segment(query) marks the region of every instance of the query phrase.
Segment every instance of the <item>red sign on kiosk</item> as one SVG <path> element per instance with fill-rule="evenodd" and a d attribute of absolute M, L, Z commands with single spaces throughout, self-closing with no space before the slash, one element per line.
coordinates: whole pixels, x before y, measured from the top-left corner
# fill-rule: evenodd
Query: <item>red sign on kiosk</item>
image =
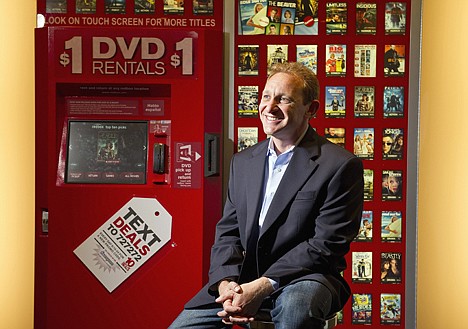
<path fill-rule="evenodd" d="M 94 30 L 75 30 L 73 34 L 69 29 L 57 30 L 54 35 L 55 47 L 55 55 L 57 62 L 57 76 L 65 76 L 69 74 L 77 75 L 112 76 L 117 76 L 121 75 L 137 77 L 143 76 L 154 77 L 179 78 L 185 76 L 192 77 L 197 75 L 196 68 L 197 41 L 198 37 L 197 33 L 188 31 L 171 31 L 171 33 L 155 30 L 140 30 L 138 36 L 129 36 L 123 29 L 121 34 L 100 33 Z"/>

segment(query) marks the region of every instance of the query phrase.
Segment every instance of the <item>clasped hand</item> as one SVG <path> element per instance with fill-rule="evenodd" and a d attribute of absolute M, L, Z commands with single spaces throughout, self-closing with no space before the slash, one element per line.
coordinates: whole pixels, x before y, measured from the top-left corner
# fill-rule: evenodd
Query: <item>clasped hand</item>
<path fill-rule="evenodd" d="M 223 322 L 227 324 L 246 323 L 252 322 L 263 300 L 273 291 L 273 287 L 267 278 L 263 277 L 241 285 L 233 281 L 222 281 L 218 287 L 219 295 L 215 302 L 222 304 L 223 310 L 217 313 L 219 317 L 221 317 Z"/>

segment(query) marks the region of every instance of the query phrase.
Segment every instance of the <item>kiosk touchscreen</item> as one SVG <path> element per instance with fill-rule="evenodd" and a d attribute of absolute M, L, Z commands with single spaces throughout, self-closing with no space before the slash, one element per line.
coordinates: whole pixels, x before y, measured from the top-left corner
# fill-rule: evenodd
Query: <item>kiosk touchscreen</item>
<path fill-rule="evenodd" d="M 96 183 L 119 184 L 145 184 L 146 180 L 147 146 L 147 122 L 121 121 L 69 121 L 68 151 L 66 170 L 66 183 Z"/>

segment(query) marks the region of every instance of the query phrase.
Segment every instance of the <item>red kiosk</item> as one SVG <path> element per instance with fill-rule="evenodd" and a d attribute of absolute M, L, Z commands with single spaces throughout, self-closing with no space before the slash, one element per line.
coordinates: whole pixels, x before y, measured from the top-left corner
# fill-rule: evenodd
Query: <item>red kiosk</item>
<path fill-rule="evenodd" d="M 220 145 L 222 129 L 222 40 L 221 8 L 204 13 L 213 17 L 203 18 L 183 14 L 172 18 L 154 15 L 141 17 L 127 5 L 127 11 L 133 15 L 106 16 L 104 4 L 92 16 L 71 14 L 69 0 L 67 13 L 46 13 L 45 1 L 38 1 L 38 13 L 44 13 L 45 27 L 36 29 L 36 253 L 35 328 L 166 328 L 180 311 L 184 304 L 203 284 L 207 277 L 207 268 L 214 227 L 221 213 L 222 191 L 220 168 Z M 151 24 L 168 19 L 187 24 L 186 28 L 176 29 L 155 28 Z M 121 21 L 126 18 L 126 24 L 144 22 L 149 25 L 138 29 L 111 25 Z M 220 25 L 209 29 L 187 26 L 202 21 Z M 70 26 L 69 22 L 95 22 L 109 26 Z M 191 11 L 192 4 L 186 4 L 185 11 Z"/>

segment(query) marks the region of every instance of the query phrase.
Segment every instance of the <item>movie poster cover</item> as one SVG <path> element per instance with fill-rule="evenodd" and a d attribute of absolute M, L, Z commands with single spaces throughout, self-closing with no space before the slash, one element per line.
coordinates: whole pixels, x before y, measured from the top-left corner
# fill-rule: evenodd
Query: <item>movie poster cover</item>
<path fill-rule="evenodd" d="M 326 45 L 326 76 L 346 76 L 346 45 L 342 44 L 343 45 Z"/>
<path fill-rule="evenodd" d="M 406 28 L 406 3 L 402 2 L 387 2 L 385 5 L 385 35 L 404 35 Z"/>
<path fill-rule="evenodd" d="M 402 170 L 382 170 L 382 201 L 397 201 L 402 199 L 402 189 L 403 185 L 402 178 Z"/>
<path fill-rule="evenodd" d="M 196 15 L 201 15 L 212 16 L 214 13 L 214 0 L 193 0 L 193 14 Z"/>
<path fill-rule="evenodd" d="M 261 35 L 265 34 L 265 29 L 269 22 L 267 15 L 267 0 L 240 0 L 239 3 L 239 12 L 238 35 Z"/>
<path fill-rule="evenodd" d="M 120 164 L 119 142 L 119 135 L 118 131 L 99 131 L 97 137 L 97 148 L 96 161 L 108 164 L 116 165 Z"/>
<path fill-rule="evenodd" d="M 295 30 L 296 0 L 286 0 L 284 1 L 268 1 L 267 16 L 269 23 L 266 29 L 266 35 L 294 35 Z"/>
<path fill-rule="evenodd" d="M 370 242 L 372 241 L 373 233 L 373 211 L 365 210 L 362 213 L 361 223 L 358 234 L 355 238 L 354 241 L 363 242 Z"/>
<path fill-rule="evenodd" d="M 376 35 L 377 17 L 377 3 L 361 2 L 356 3 L 356 34 L 369 35 Z"/>
<path fill-rule="evenodd" d="M 105 0 L 105 13 L 108 14 L 125 14 L 126 12 L 126 0 Z"/>
<path fill-rule="evenodd" d="M 401 283 L 402 277 L 402 253 L 396 252 L 382 252 L 381 255 L 381 283 Z"/>
<path fill-rule="evenodd" d="M 352 324 L 372 324 L 372 294 L 352 294 Z"/>
<path fill-rule="evenodd" d="M 242 118 L 243 117 L 258 117 L 258 86 L 238 86 L 238 117 Z"/>
<path fill-rule="evenodd" d="M 331 128 L 325 128 L 325 137 L 331 142 L 344 148 L 345 148 L 345 128 L 335 128 L 329 127 Z"/>
<path fill-rule="evenodd" d="M 283 63 L 287 61 L 288 59 L 288 45 L 267 45 L 267 69 L 269 73 L 271 66 L 277 63 Z"/>
<path fill-rule="evenodd" d="M 303 1 L 297 0 L 296 3 L 295 35 L 318 35 L 318 6 L 319 0 L 309 0 Z"/>
<path fill-rule="evenodd" d="M 258 127 L 238 127 L 238 152 L 239 152 L 251 146 L 255 145 L 258 141 Z"/>
<path fill-rule="evenodd" d="M 341 35 L 346 34 L 347 30 L 347 2 L 326 2 L 326 33 L 330 35 L 337 34 Z"/>
<path fill-rule="evenodd" d="M 367 78 L 376 77 L 376 45 L 355 45 L 354 68 L 354 77 L 365 77 Z"/>
<path fill-rule="evenodd" d="M 366 251 L 352 251 L 352 283 L 372 283 L 372 252 Z"/>
<path fill-rule="evenodd" d="M 363 173 L 364 187 L 364 201 L 371 201 L 373 200 L 374 192 L 373 179 L 374 181 L 374 173 L 372 169 L 364 169 Z"/>
<path fill-rule="evenodd" d="M 259 45 L 238 45 L 238 76 L 258 76 L 258 59 Z"/>
<path fill-rule="evenodd" d="M 314 74 L 317 74 L 317 45 L 297 45 L 296 48 L 296 61 L 303 64 L 314 72 Z"/>
<path fill-rule="evenodd" d="M 167 15 L 183 15 L 184 13 L 184 1 L 182 0 L 164 0 L 164 14 Z"/>
<path fill-rule="evenodd" d="M 383 114 L 384 118 L 404 117 L 404 87 L 400 86 L 384 86 L 383 104 L 384 106 L 383 110 Z"/>
<path fill-rule="evenodd" d="M 46 13 L 57 14 L 66 14 L 67 12 L 67 0 L 46 0 Z"/>
<path fill-rule="evenodd" d="M 354 91 L 354 116 L 362 118 L 373 118 L 374 116 L 375 86 L 355 86 Z"/>
<path fill-rule="evenodd" d="M 381 218 L 381 240 L 384 242 L 402 242 L 402 215 L 401 211 L 382 211 Z"/>
<path fill-rule="evenodd" d="M 76 1 L 76 13 L 79 14 L 95 14 L 96 12 L 96 0 L 90 0 L 84 1 L 86 0 L 82 0 L 80 1 Z"/>
<path fill-rule="evenodd" d="M 403 159 L 404 143 L 404 130 L 401 128 L 384 128 L 382 136 L 382 152 L 383 160 L 399 160 Z"/>
<path fill-rule="evenodd" d="M 354 154 L 358 157 L 363 159 L 372 160 L 374 157 L 374 128 L 354 128 Z"/>
<path fill-rule="evenodd" d="M 385 45 L 384 62 L 384 77 L 399 76 L 405 76 L 405 56 L 406 58 L 405 49 L 405 45 Z"/>
<path fill-rule="evenodd" d="M 154 14 L 155 12 L 155 0 L 135 0 L 134 3 L 134 10 L 135 14 Z"/>
<path fill-rule="evenodd" d="M 386 325 L 399 325 L 401 318 L 401 294 L 386 293 L 382 293 L 380 299 L 380 316 L 381 324 Z"/>
<path fill-rule="evenodd" d="M 326 86 L 325 91 L 325 118 L 344 118 L 346 113 L 346 87 L 342 86 Z"/>

